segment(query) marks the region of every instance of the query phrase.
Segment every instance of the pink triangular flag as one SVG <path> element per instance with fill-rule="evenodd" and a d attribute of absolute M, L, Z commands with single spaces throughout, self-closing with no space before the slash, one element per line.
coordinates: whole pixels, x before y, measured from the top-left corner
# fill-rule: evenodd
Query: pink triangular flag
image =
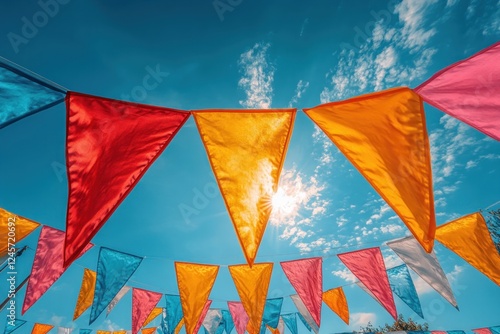
<path fill-rule="evenodd" d="M 488 328 L 478 328 L 476 329 L 472 329 L 473 332 L 477 334 L 492 334 L 492 331 Z"/>
<path fill-rule="evenodd" d="M 207 314 L 207 312 L 208 312 L 212 302 L 212 300 L 207 300 L 201 314 L 199 319 L 198 320 L 197 324 L 193 333 L 195 334 L 198 333 L 199 329 L 200 329 Z"/>
<path fill-rule="evenodd" d="M 280 263 L 285 274 L 309 312 L 317 325 L 320 326 L 321 317 L 322 295 L 323 291 L 322 286 L 322 258 L 319 257 L 305 259 L 289 261 L 287 261 Z"/>
<path fill-rule="evenodd" d="M 228 302 L 228 307 L 232 317 L 238 334 L 244 334 L 248 323 L 249 322 L 249 318 L 241 302 Z"/>
<path fill-rule="evenodd" d="M 500 41 L 493 45 L 475 54 L 469 58 L 454 64 L 440 71 L 414 90 L 428 103 L 495 139 L 500 141 L 500 96 L 500 67 L 497 62 L 500 57 Z"/>
<path fill-rule="evenodd" d="M 387 310 L 396 321 L 397 317 L 397 313 L 392 291 L 390 287 L 386 269 L 380 249 L 377 247 L 365 249 L 341 254 L 337 254 L 340 259 L 357 278 L 372 292 L 374 296 Z"/>
<path fill-rule="evenodd" d="M 63 251 L 65 235 L 64 232 L 45 225 L 42 229 L 39 238 L 31 273 L 27 284 L 27 288 L 22 310 L 22 315 L 40 298 L 65 271 L 63 264 Z M 87 244 L 80 256 L 93 246 L 92 244 Z"/>
<path fill-rule="evenodd" d="M 154 292 L 137 288 L 132 288 L 132 334 L 137 334 L 151 312 L 161 299 L 162 295 L 161 293 Z"/>

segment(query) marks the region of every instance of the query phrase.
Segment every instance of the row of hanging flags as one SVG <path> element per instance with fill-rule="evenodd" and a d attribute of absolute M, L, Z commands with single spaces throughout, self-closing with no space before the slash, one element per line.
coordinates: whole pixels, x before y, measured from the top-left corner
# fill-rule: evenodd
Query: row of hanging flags
<path fill-rule="evenodd" d="M 192 114 L 247 262 L 229 267 L 249 321 L 245 328 L 252 334 L 259 332 L 273 263 L 254 263 L 271 211 L 271 197 L 276 192 L 297 109 L 233 110 L 210 109 L 189 112 L 116 100 L 67 91 L 4 60 L 0 65 L 0 128 L 65 100 L 67 113 L 66 159 L 69 188 L 66 228 L 65 232 L 43 225 L 23 307 L 23 313 L 45 292 L 71 263 L 93 246 L 90 241 Z M 418 266 L 411 267 L 423 277 L 438 275 L 426 266 L 437 262 L 432 251 L 435 238 L 500 285 L 500 259 L 480 213 L 471 214 L 436 228 L 429 143 L 426 131 L 423 100 L 431 104 L 495 139 L 500 141 L 500 95 L 493 93 L 500 90 L 500 68 L 496 65 L 500 55 L 500 42 L 439 72 L 415 89 L 400 87 L 303 110 L 325 133 L 399 216 L 413 235 L 398 254 L 404 259 L 416 255 L 411 249 L 418 249 Z M 300 315 L 309 314 L 311 328 L 316 331 L 319 326 L 322 300 L 334 309 L 342 309 L 342 293 L 322 290 L 321 257 L 280 263 L 297 293 L 295 300 Z M 193 333 L 210 306 L 208 297 L 219 266 L 175 262 L 184 324 L 189 334 Z M 141 257 L 100 248 L 94 295 L 92 299 L 91 322 L 95 320 L 124 285 L 142 261 Z M 337 255 L 367 290 L 396 318 L 396 313 L 389 280 L 378 247 Z M 136 293 L 138 300 L 150 300 L 139 307 L 155 307 L 162 294 L 144 291 Z M 16 227 L 18 240 L 39 225 L 20 217 L 27 225 Z M 137 333 L 149 310 L 142 310 L 134 323 L 133 334 Z M 439 290 L 453 305 L 450 285 Z M 103 275 L 114 268 L 120 268 L 120 275 Z M 406 276 L 405 268 L 397 270 L 397 275 Z"/>
<path fill-rule="evenodd" d="M 185 325 L 186 333 L 195 334 L 203 326 L 209 334 L 221 334 L 224 329 L 229 334 L 228 325 L 234 323 L 237 333 L 264 334 L 267 327 L 275 334 L 281 316 L 288 328 L 292 327 L 290 318 L 298 316 L 309 330 L 318 333 L 321 321 L 321 308 L 323 302 L 345 322 L 349 325 L 349 306 L 342 286 L 323 291 L 322 257 L 316 257 L 280 262 L 281 268 L 297 293 L 290 297 L 299 313 L 290 315 L 281 315 L 282 298 L 266 299 L 274 263 L 262 263 L 229 265 L 228 269 L 236 287 L 241 302 L 228 302 L 228 310 L 211 310 L 210 294 L 220 266 L 181 262 L 174 262 L 179 295 L 165 295 L 166 308 L 157 307 L 164 293 L 131 287 L 126 284 L 142 262 L 143 257 L 122 252 L 100 246 L 96 271 L 85 268 L 73 317 L 74 321 L 90 308 L 89 326 L 106 310 L 107 315 L 128 292 L 132 290 L 132 334 L 136 334 L 157 316 L 163 314 L 161 330 L 165 334 L 177 334 L 181 327 Z M 405 264 L 387 269 L 380 248 L 375 247 L 337 254 L 342 263 L 351 271 L 358 280 L 356 284 L 370 295 L 396 319 L 397 313 L 393 295 L 397 296 L 422 318 L 424 317 L 418 296 L 408 268 L 409 267 L 440 294 L 454 307 L 458 306 L 447 278 L 433 251 L 428 253 L 412 235 L 404 238 L 387 242 L 387 246 L 399 256 Z M 437 240 L 461 257 L 500 286 L 500 256 L 492 240 L 486 223 L 481 213 L 474 213 L 439 226 L 436 231 Z M 63 262 L 65 232 L 45 225 L 41 230 L 22 309 L 23 314 L 50 288 L 66 269 Z M 8 217 L 16 217 L 16 225 L 24 236 L 40 225 L 30 220 L 0 209 L 0 228 L 6 230 Z M 500 223 L 500 219 L 492 214 L 491 218 Z M 94 246 L 90 243 L 84 251 Z"/>

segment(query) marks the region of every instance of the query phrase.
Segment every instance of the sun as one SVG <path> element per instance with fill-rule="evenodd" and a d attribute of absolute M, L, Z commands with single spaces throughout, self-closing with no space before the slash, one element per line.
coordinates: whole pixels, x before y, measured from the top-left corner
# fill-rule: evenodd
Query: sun
<path fill-rule="evenodd" d="M 272 199 L 272 203 L 273 213 L 278 213 L 286 215 L 291 213 L 294 209 L 296 206 L 296 202 L 297 202 L 294 196 L 291 196 L 287 194 L 283 188 L 279 188 L 277 192 L 273 195 Z"/>

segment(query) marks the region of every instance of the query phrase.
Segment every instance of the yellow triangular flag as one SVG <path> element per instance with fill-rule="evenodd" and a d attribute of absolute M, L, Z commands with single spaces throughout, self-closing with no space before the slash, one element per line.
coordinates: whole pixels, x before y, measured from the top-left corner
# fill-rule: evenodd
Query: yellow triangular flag
<path fill-rule="evenodd" d="M 351 162 L 402 220 L 427 252 L 432 251 L 435 232 L 435 217 L 429 140 L 426 131 L 424 110 L 421 98 L 409 88 L 402 87 L 365 95 L 343 101 L 328 103 L 304 111 L 325 133 L 339 149 Z"/>
<path fill-rule="evenodd" d="M 157 327 L 153 327 L 149 328 L 145 328 L 141 330 L 141 333 L 144 334 L 152 334 L 156 332 Z"/>
<path fill-rule="evenodd" d="M 260 326 L 263 314 L 273 266 L 273 263 L 258 263 L 251 267 L 248 265 L 233 265 L 228 267 L 236 287 L 238 294 L 249 319 L 247 330 L 250 334 L 258 334 L 260 331 Z"/>
<path fill-rule="evenodd" d="M 45 334 L 49 332 L 54 326 L 45 324 L 35 323 L 35 324 L 32 330 L 31 334 Z"/>
<path fill-rule="evenodd" d="M 95 333 L 100 334 L 111 334 L 114 332 L 103 330 L 97 330 L 97 332 Z"/>
<path fill-rule="evenodd" d="M 179 262 L 175 262 L 175 267 L 179 292 L 180 296 L 183 313 L 183 317 L 187 334 L 196 334 L 194 331 L 207 301 L 216 278 L 218 272 L 219 266 L 213 265 L 207 265 Z"/>
<path fill-rule="evenodd" d="M 483 217 L 480 213 L 475 213 L 462 217 L 438 227 L 436 231 L 436 239 L 445 246 L 457 254 L 470 264 L 489 278 L 498 285 L 500 285 L 500 256 L 493 242 L 485 221 Z"/>
<path fill-rule="evenodd" d="M 75 320 L 86 310 L 92 305 L 94 297 L 94 293 L 96 280 L 96 272 L 85 268 L 82 280 L 82 282 L 73 317 L 73 320 Z"/>
<path fill-rule="evenodd" d="M 143 327 L 150 323 L 153 320 L 159 315 L 162 314 L 163 310 L 163 308 L 159 307 L 155 307 L 148 316 L 143 325 L 141 326 Z"/>
<path fill-rule="evenodd" d="M 194 117 L 214 173 L 243 251 L 248 264 L 252 265 L 254 261 L 271 212 L 271 200 L 273 195 L 277 190 L 279 178 L 291 134 L 296 113 L 296 109 L 270 109 L 268 110 L 205 110 L 193 112 Z"/>
<path fill-rule="evenodd" d="M 333 311 L 349 326 L 349 313 L 348 304 L 342 287 L 338 287 L 324 292 L 322 298 L 325 304 Z"/>
<path fill-rule="evenodd" d="M 13 252 L 13 246 L 9 251 L 9 241 L 14 245 L 20 241 L 28 235 L 40 225 L 40 224 L 31 220 L 16 215 L 5 210 L 0 207 L 0 257 L 4 256 L 9 252 Z M 14 238 L 10 240 L 9 238 Z"/>

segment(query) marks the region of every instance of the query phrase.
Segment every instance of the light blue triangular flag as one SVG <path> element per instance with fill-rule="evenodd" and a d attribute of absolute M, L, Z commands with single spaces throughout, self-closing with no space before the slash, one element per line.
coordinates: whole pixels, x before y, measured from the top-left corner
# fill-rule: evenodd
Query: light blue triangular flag
<path fill-rule="evenodd" d="M 105 247 L 101 247 L 99 254 L 95 289 L 89 324 L 92 324 L 106 308 L 117 294 L 123 287 L 142 262 L 142 258 L 137 256 L 113 250 Z"/>

